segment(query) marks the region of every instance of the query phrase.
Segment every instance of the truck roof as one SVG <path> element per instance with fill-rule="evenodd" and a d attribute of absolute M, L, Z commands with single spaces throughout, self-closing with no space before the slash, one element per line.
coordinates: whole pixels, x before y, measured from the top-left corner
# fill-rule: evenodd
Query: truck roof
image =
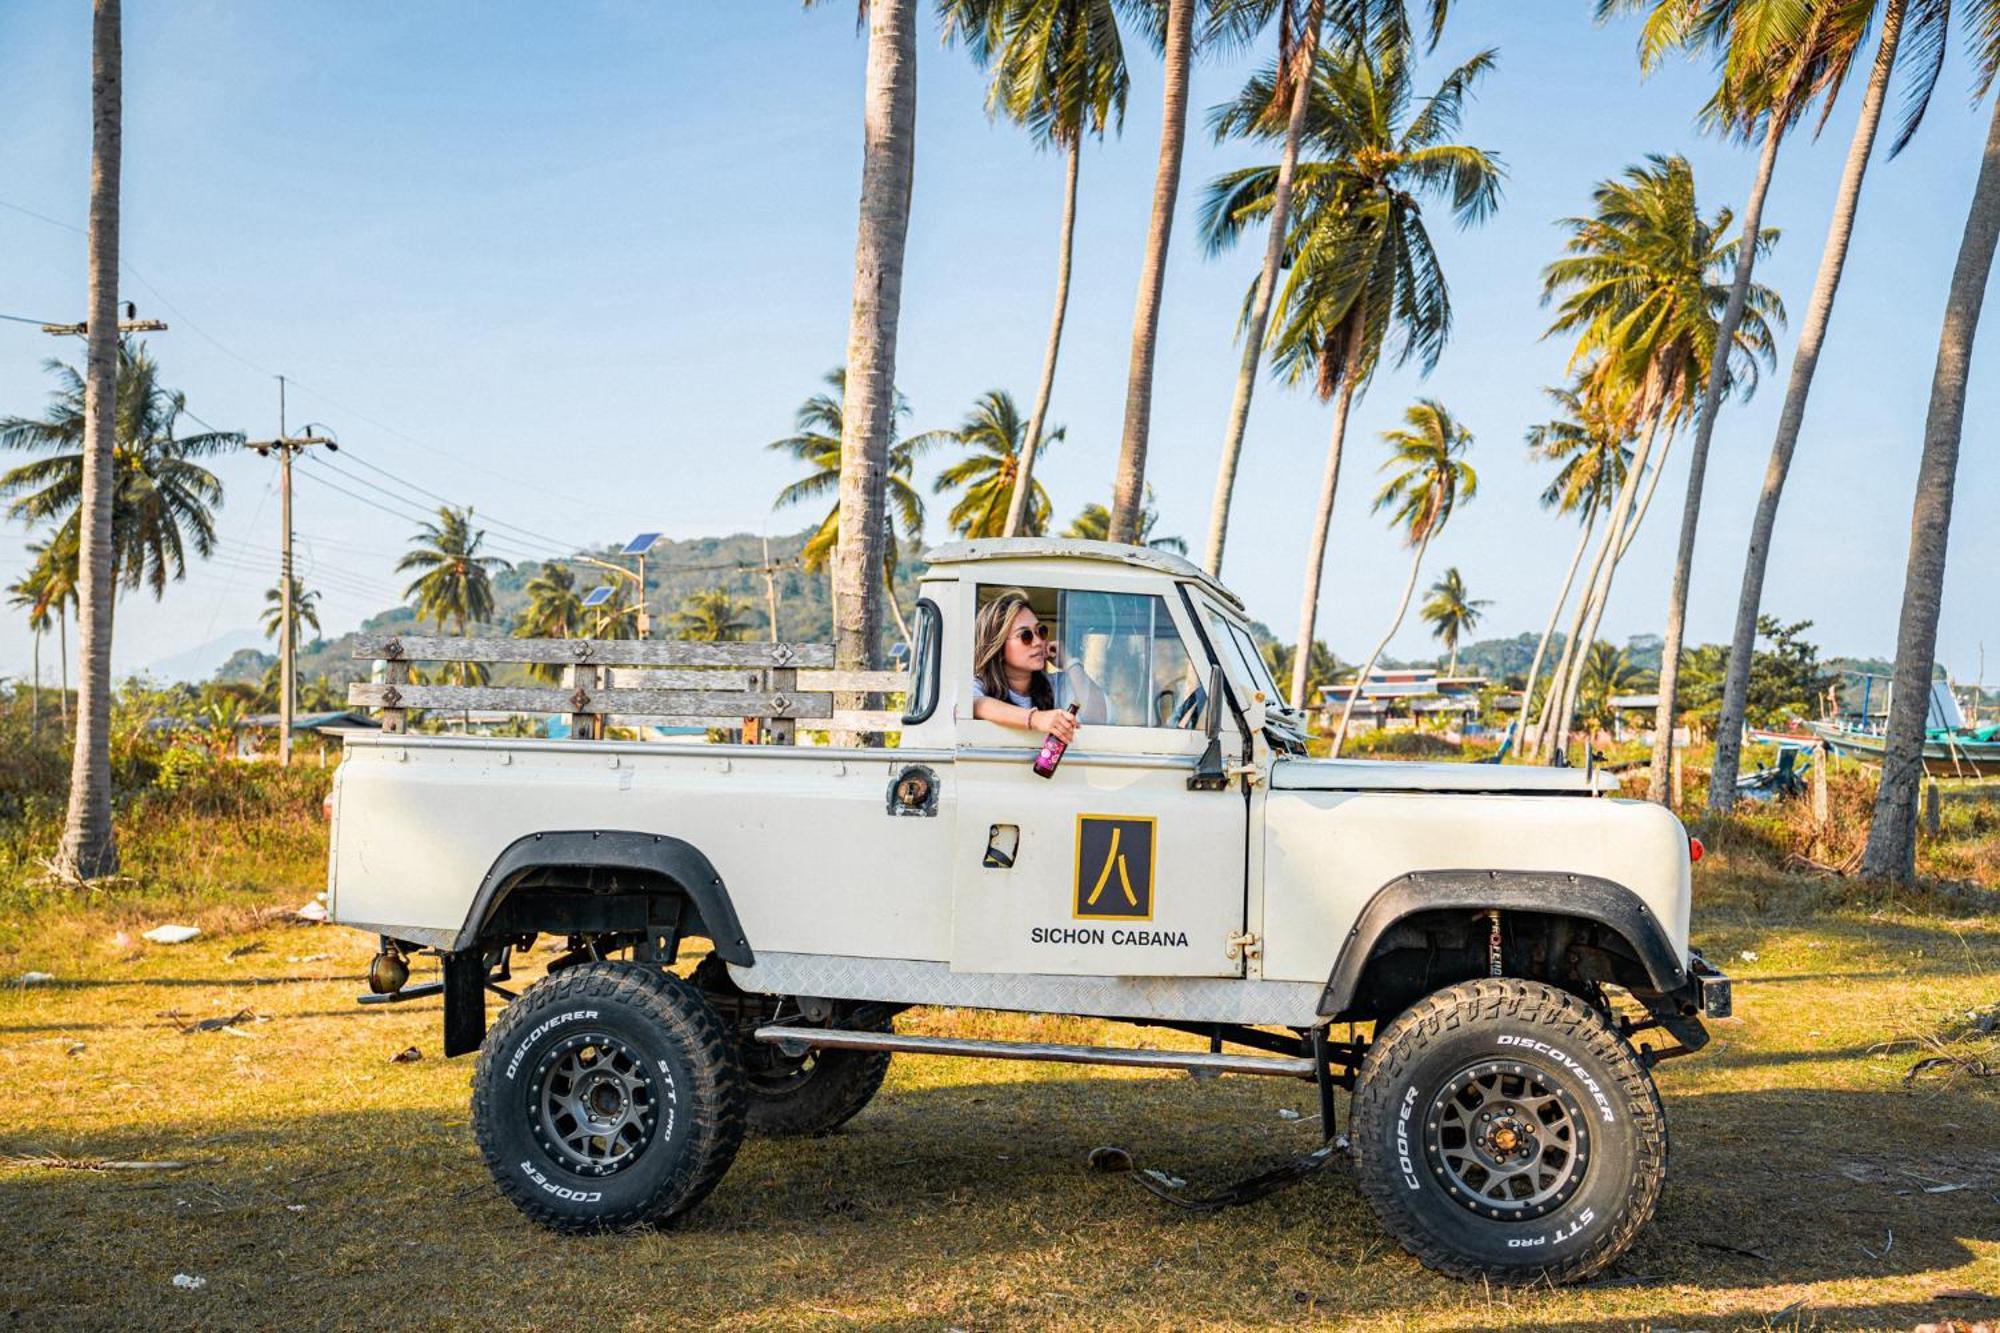
<path fill-rule="evenodd" d="M 1235 609 L 1243 610 L 1242 600 L 1200 568 L 1181 556 L 1150 547 L 1072 538 L 1038 537 L 986 538 L 943 544 L 925 553 L 924 560 L 932 566 L 993 561 L 1089 560 L 1133 566 L 1196 582 Z"/>

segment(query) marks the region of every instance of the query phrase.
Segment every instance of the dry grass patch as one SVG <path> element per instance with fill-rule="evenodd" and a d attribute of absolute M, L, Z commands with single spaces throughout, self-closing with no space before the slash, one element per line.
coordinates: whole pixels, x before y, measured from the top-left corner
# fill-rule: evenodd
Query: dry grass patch
<path fill-rule="evenodd" d="M 576 1240 L 541 1233 L 497 1197 L 469 1142 L 466 1062 L 437 1058 L 437 1001 L 364 1009 L 353 1004 L 372 942 L 343 930 L 209 914 L 210 933 L 189 946 L 114 949 L 115 921 L 86 911 L 14 960 L 58 975 L 55 985 L 0 992 L 0 1064 L 19 1095 L 0 1105 L 0 1221 L 33 1263 L 12 1267 L 0 1311 L 43 1327 L 182 1322 L 219 1327 L 349 1324 L 539 1327 L 575 1324 L 939 1328 L 1321 1324 L 1387 1328 L 1906 1327 L 1929 1319 L 2000 1318 L 2000 1085 L 1978 1078 L 1905 1086 L 1924 1034 L 1961 1044 L 1964 1014 L 1994 1001 L 2000 918 L 1843 911 L 1759 921 L 1759 886 L 1720 875 L 1701 933 L 1740 979 L 1739 1018 L 1720 1024 L 1710 1051 L 1660 1068 L 1676 1149 L 1661 1217 L 1606 1280 L 1580 1289 L 1505 1293 L 1435 1278 L 1386 1241 L 1347 1179 L 1333 1171 L 1254 1206 L 1207 1219 L 1178 1215 L 1122 1179 L 1086 1170 L 1089 1149 L 1114 1142 L 1209 1189 L 1311 1146 L 1311 1089 L 1265 1079 L 1191 1079 L 1008 1063 L 899 1058 L 883 1095 L 844 1132 L 819 1141 L 750 1142 L 714 1198 L 673 1229 Z M 1136 1030 L 1082 1020 L 920 1011 L 907 1027 L 1048 1040 L 1133 1042 Z M 177 1170 L 76 1170 L 109 1161 L 193 1162 Z M 206 1279 L 197 1291 L 172 1286 L 180 1272 Z"/>

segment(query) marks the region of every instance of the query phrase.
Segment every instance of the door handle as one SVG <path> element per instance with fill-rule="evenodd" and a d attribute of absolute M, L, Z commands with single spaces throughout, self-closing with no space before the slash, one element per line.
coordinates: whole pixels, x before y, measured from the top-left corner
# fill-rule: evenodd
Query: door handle
<path fill-rule="evenodd" d="M 982 866 L 986 868 L 1011 869 L 1015 862 L 1019 844 L 1019 826 L 1012 824 L 992 824 L 989 829 L 989 839 L 982 860 Z"/>

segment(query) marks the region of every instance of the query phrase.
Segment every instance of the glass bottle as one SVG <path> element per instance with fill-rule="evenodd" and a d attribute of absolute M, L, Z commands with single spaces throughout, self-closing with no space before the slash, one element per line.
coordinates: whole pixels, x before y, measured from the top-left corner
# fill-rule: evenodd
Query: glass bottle
<path fill-rule="evenodd" d="M 1052 777 L 1068 744 L 1051 731 L 1033 762 L 1033 772 L 1044 779 Z M 1067 707 L 1068 714 L 1074 718 L 1079 712 L 1079 704 L 1073 701 Z"/>

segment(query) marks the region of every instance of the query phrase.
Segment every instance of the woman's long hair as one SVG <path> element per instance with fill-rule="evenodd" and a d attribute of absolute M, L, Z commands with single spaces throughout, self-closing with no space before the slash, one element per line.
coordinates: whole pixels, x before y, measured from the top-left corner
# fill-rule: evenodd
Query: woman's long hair
<path fill-rule="evenodd" d="M 1004 669 L 1004 655 L 1014 618 L 1020 609 L 1032 607 L 1028 594 L 1017 587 L 1002 591 L 978 612 L 975 620 L 973 665 L 974 674 L 988 697 L 1008 702 L 1011 693 Z M 1046 672 L 1031 672 L 1028 693 L 1034 709 L 1049 710 L 1054 708 L 1054 690 Z"/>

